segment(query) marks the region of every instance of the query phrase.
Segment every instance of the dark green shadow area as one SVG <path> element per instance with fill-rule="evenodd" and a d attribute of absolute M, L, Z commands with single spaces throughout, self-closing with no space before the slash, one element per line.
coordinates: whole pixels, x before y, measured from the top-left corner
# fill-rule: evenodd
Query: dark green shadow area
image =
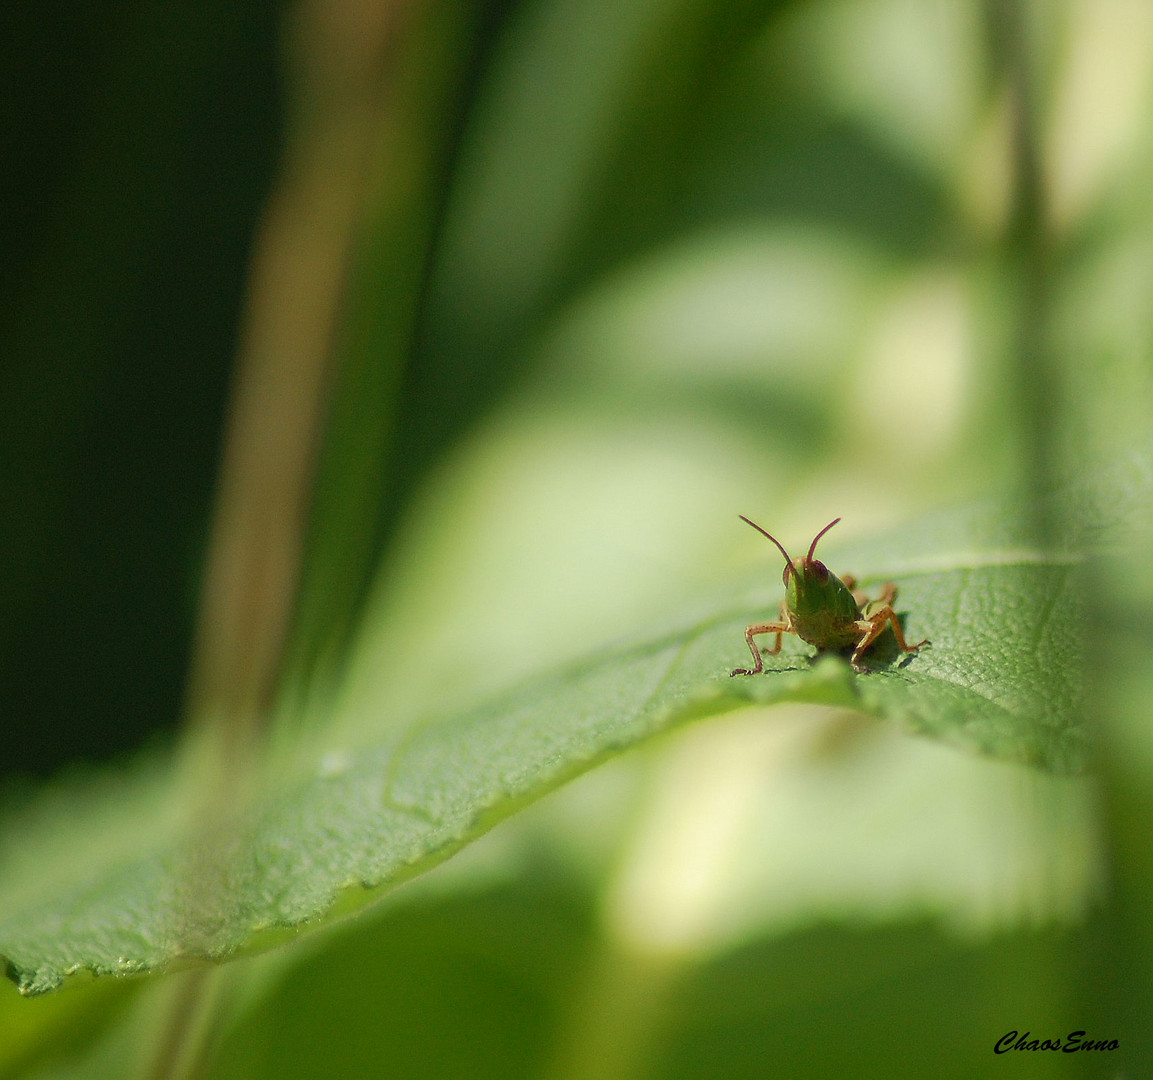
<path fill-rule="evenodd" d="M 1113 1075 L 1124 1066 L 1125 1038 L 1104 1015 L 1087 1015 L 1070 994 L 1072 968 L 1096 950 L 1096 930 L 1019 932 L 968 943 L 924 922 L 877 927 L 816 927 L 747 947 L 700 967 L 687 966 L 674 975 L 670 994 L 664 981 L 647 988 L 645 963 L 612 978 L 632 994 L 664 996 L 656 1030 L 638 1035 L 652 1052 L 637 1075 L 670 1080 L 755 1080 L 768 1076 L 821 1080 L 830 1077 L 1056 1078 Z M 386 1075 L 396 1080 L 471 1077 L 537 1077 L 553 1059 L 560 1031 L 570 1029 L 594 962 L 603 962 L 605 946 L 593 929 L 590 897 L 536 872 L 515 883 L 477 897 L 428 902 L 346 924 L 326 945 L 286 969 L 277 987 L 230 1033 L 211 1072 L 221 1080 L 257 1075 L 351 1077 Z M 1097 1055 L 1023 1052 L 994 1056 L 993 1044 L 1013 1028 L 1064 1039 L 1074 1029 L 1121 1040 L 1122 1050 Z M 629 956 L 617 953 L 614 962 L 629 968 Z"/>

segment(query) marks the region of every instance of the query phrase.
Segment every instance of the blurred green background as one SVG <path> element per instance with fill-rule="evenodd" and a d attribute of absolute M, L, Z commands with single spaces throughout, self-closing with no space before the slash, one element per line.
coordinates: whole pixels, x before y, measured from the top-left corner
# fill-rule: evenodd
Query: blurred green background
<path fill-rule="evenodd" d="M 779 573 L 735 518 L 746 513 L 791 543 L 838 515 L 857 536 L 944 507 L 1089 476 L 1149 447 L 1153 289 L 1153 10 L 1141 0 L 631 0 L 240 3 L 25 4 L 0 16 L 3 253 L 0 257 L 0 697 L 5 801 L 18 804 L 38 782 L 171 745 L 184 712 L 235 374 L 261 354 L 278 378 L 277 324 L 320 386 L 318 430 L 279 431 L 310 463 L 299 581 L 268 711 L 274 739 L 351 745 L 416 717 L 452 710 L 683 610 L 750 565 Z M 1132 1055 L 1149 952 L 1127 934 L 1145 921 L 1148 746 L 1125 726 L 1146 699 L 1147 566 L 1096 580 L 1092 641 L 1129 643 L 1089 675 L 1104 749 L 1094 781 L 1055 779 L 908 740 L 826 712 L 702 726 L 590 773 L 369 914 L 269 956 L 230 964 L 195 994 L 204 1028 L 172 1075 L 476 1077 L 1140 1076 L 1139 1056 L 991 1051 L 1005 1032 L 1118 1038 Z M 0 986 L 0 1076 L 147 1076 L 179 977 L 92 985 L 28 1003 Z"/>

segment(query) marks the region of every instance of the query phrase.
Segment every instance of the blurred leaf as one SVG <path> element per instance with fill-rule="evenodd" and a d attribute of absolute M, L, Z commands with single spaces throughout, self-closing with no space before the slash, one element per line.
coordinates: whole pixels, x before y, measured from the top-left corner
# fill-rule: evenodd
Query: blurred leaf
<path fill-rule="evenodd" d="M 801 1079 L 846 1075 L 860 1078 L 933 1076 L 958 1080 L 1001 1073 L 988 1064 L 1004 1065 L 1006 1074 L 1034 1077 L 1076 1077 L 1116 1075 L 1118 1054 L 1092 1055 L 1109 1061 L 1084 1062 L 1085 1054 L 1016 1054 L 1033 1059 L 1017 1065 L 993 1055 L 995 1041 L 1015 1028 L 1064 1039 L 1071 1030 L 1088 1029 L 1094 1038 L 1116 1038 L 1116 1029 L 1068 1001 L 1063 977 L 1071 956 L 1099 945 L 1091 930 L 1022 932 L 981 941 L 958 941 L 929 926 L 912 923 L 877 928 L 821 926 L 737 952 L 702 970 L 677 1001 L 677 1025 L 670 1025 L 650 1075 L 698 1080 L 752 1078 L 765 1075 L 764 1063 L 772 1060 L 775 1074 Z"/>
<path fill-rule="evenodd" d="M 1011 513 L 980 543 L 978 519 L 962 547 L 923 548 L 920 566 L 893 564 L 912 636 L 929 636 L 934 644 L 915 657 L 891 663 L 881 649 L 871 674 L 857 675 L 837 656 L 810 662 L 807 647 L 792 641 L 758 678 L 729 678 L 729 668 L 744 661 L 743 627 L 773 604 L 769 592 L 717 603 L 722 613 L 690 622 L 659 640 L 628 645 L 537 681 L 475 711 L 420 725 L 363 750 L 331 751 L 304 776 L 280 785 L 225 840 L 184 844 L 136 861 L 112 862 L 86 880 L 63 884 L 0 923 L 0 943 L 10 974 L 27 994 L 53 989 L 71 972 L 124 973 L 157 969 L 184 957 L 222 958 L 238 950 L 260 950 L 302 925 L 362 906 L 385 888 L 427 870 L 522 806 L 604 760 L 679 722 L 752 703 L 813 702 L 847 706 L 976 751 L 1067 772 L 1084 766 L 1085 736 L 1079 724 L 1078 612 L 1075 551 L 1037 552 L 1011 534 Z M 864 553 L 855 563 L 830 561 L 877 580 L 885 563 Z M 901 541 L 915 550 L 916 530 L 904 530 Z"/>
<path fill-rule="evenodd" d="M 645 1077 L 764 1077 L 764 1061 L 773 1059 L 789 1077 L 940 1075 L 959 1078 L 985 1075 L 993 1042 L 1026 1015 L 1033 1028 L 1063 1035 L 1082 1026 L 1112 1035 L 1111 1029 L 1071 1010 L 1064 998 L 1063 968 L 1079 950 L 1097 944 L 1088 934 L 1051 931 L 1003 935 L 984 942 L 960 941 L 923 924 L 843 929 L 820 927 L 741 949 L 681 973 L 670 993 L 660 994 L 661 977 L 635 956 L 622 955 L 619 991 L 661 997 Z M 226 1037 L 210 1074 L 215 1077 L 361 1077 L 366 1061 L 387 1060 L 389 1077 L 540 1077 L 558 1045 L 558 1019 L 585 1000 L 572 991 L 587 975 L 599 942 L 591 931 L 592 900 L 533 864 L 514 885 L 475 898 L 452 898 L 348 926 L 320 952 L 298 955 L 272 991 Z M 1029 1076 L 1085 1075 L 1066 1054 L 1050 1054 L 1030 1064 Z M 970 1007 L 956 1009 L 958 988 L 962 988 Z"/>
<path fill-rule="evenodd" d="M 228 1032 L 210 1073 L 219 1080 L 243 1077 L 363 1077 L 366 1062 L 387 1061 L 389 1077 L 507 1078 L 540 1075 L 541 1057 L 547 1055 L 557 1008 L 579 971 L 593 940 L 588 900 L 537 864 L 532 875 L 481 895 L 455 896 L 390 911 L 387 919 L 366 918 L 327 936 L 322 949 L 296 952 L 265 997 Z"/>
<path fill-rule="evenodd" d="M 102 1031 L 120 1019 L 142 985 L 138 982 L 104 980 L 84 988 L 82 992 L 45 996 L 32 1001 L 20 997 L 12 985 L 0 985 L 0 1077 L 6 1078 L 17 1075 L 31 1063 L 55 1060 L 84 1054 L 92 1043 L 99 1039 Z"/>

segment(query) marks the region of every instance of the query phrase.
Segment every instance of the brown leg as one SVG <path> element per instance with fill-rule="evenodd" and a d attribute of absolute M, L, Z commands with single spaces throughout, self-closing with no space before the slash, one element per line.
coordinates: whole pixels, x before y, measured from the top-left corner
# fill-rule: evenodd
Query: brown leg
<path fill-rule="evenodd" d="M 877 603 L 890 606 L 895 602 L 897 594 L 897 588 L 895 584 L 891 582 L 887 582 L 882 585 L 879 594 L 875 601 Z"/>
<path fill-rule="evenodd" d="M 763 662 L 761 652 L 754 641 L 755 636 L 767 633 L 775 633 L 776 639 L 773 647 L 764 649 L 765 654 L 771 655 L 779 652 L 783 633 L 793 632 L 786 616 L 777 621 L 751 625 L 746 629 L 745 638 L 754 661 L 753 669 L 733 669 L 729 675 L 752 675 L 759 674 L 763 669 Z M 782 601 L 782 616 L 784 606 Z"/>
<path fill-rule="evenodd" d="M 895 601 L 897 593 L 897 588 L 892 582 L 887 582 L 882 585 L 880 593 L 875 599 L 870 599 L 864 591 L 855 588 L 856 581 L 850 576 L 841 579 L 848 585 L 864 619 L 871 619 L 870 608 L 877 610 L 887 605 L 891 606 Z"/>
<path fill-rule="evenodd" d="M 777 622 L 782 626 L 783 630 L 775 631 L 776 637 L 774 644 L 771 648 L 765 648 L 758 651 L 763 655 L 775 655 L 781 650 L 782 634 L 786 632 L 794 632 L 788 615 L 786 598 L 782 597 L 779 605 Z M 751 640 L 747 638 L 751 651 L 753 647 Z M 754 651 L 754 656 L 758 656 L 758 652 Z"/>
<path fill-rule="evenodd" d="M 767 655 L 774 655 L 780 651 L 783 632 L 794 632 L 791 623 L 787 610 L 787 601 L 783 596 L 779 604 L 777 622 L 783 625 L 784 630 L 776 633 L 776 640 L 774 646 L 770 648 L 763 649 L 762 652 Z"/>
<path fill-rule="evenodd" d="M 864 635 L 857 645 L 851 657 L 852 666 L 859 671 L 859 666 L 862 655 L 882 632 L 887 624 L 891 625 L 899 648 L 902 652 L 912 652 L 929 643 L 926 639 L 911 645 L 906 642 L 898 620 L 892 607 L 887 603 L 866 620 L 862 620 L 856 624 Z M 895 587 L 890 584 L 883 588 L 882 595 L 889 591 L 895 592 Z"/>
<path fill-rule="evenodd" d="M 857 581 L 853 575 L 847 574 L 840 578 L 853 595 L 862 612 L 869 603 L 884 605 L 891 605 L 896 601 L 897 589 L 894 583 L 888 582 L 882 584 L 880 594 L 875 599 L 870 600 L 863 590 L 857 590 Z"/>

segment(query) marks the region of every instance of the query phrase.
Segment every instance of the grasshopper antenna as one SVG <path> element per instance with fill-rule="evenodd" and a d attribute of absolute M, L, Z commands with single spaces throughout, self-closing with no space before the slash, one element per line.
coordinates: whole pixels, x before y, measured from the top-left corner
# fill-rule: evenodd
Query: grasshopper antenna
<path fill-rule="evenodd" d="M 792 560 L 788 553 L 780 542 L 774 537 L 761 527 L 743 515 L 739 515 L 740 519 L 758 531 L 772 542 L 780 550 L 786 561 L 786 569 L 792 569 Z"/>
<path fill-rule="evenodd" d="M 806 561 L 812 561 L 814 556 L 815 548 L 819 539 L 842 519 L 838 517 L 831 522 L 822 529 L 818 533 L 814 538 L 809 549 Z"/>

